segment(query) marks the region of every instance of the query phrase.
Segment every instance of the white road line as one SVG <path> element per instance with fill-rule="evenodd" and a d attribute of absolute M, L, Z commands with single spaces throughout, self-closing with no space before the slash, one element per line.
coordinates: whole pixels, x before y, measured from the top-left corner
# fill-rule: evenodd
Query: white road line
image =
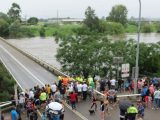
<path fill-rule="evenodd" d="M 8 51 L 2 46 L 0 46 L 9 56 L 13 59 L 24 69 L 34 78 L 38 81 L 44 86 L 45 85 L 42 81 L 41 83 L 41 79 L 40 81 L 34 74 L 31 73 L 33 72 L 31 72 L 19 61 Z"/>
<path fill-rule="evenodd" d="M 63 102 L 64 105 L 75 114 L 81 118 L 83 120 L 89 120 L 79 112 L 74 110 L 72 110 L 71 106 L 70 106 L 65 102 Z"/>

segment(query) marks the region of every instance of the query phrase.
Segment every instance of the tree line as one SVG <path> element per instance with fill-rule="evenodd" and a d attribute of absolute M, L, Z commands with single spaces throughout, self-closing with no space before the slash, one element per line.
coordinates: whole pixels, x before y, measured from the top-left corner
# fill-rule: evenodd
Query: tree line
<path fill-rule="evenodd" d="M 0 12 L 0 36 L 8 38 L 15 38 L 30 37 L 39 36 L 44 37 L 48 34 L 46 33 L 51 33 L 50 36 L 55 36 L 58 34 L 60 35 L 65 33 L 65 34 L 69 35 L 69 33 L 60 31 L 61 26 L 59 25 L 52 25 L 56 23 L 49 24 L 49 23 L 38 24 L 39 21 L 38 18 L 34 17 L 29 18 L 27 21 L 24 21 L 21 16 L 21 8 L 17 3 L 13 3 L 11 7 L 8 11 L 7 14 Z M 100 19 L 95 13 L 95 10 L 90 7 L 90 6 L 86 9 L 85 14 L 85 18 L 86 18 L 82 24 L 79 25 L 81 25 L 81 29 L 87 29 L 94 32 L 104 33 L 108 35 L 116 35 L 123 34 L 127 32 L 137 32 L 137 22 L 127 20 L 128 11 L 126 7 L 126 6 L 119 4 L 117 5 L 113 6 L 109 14 L 106 18 L 104 17 Z M 152 32 L 156 32 L 159 33 L 160 31 L 160 23 L 158 22 L 142 22 L 141 32 L 148 33 Z M 74 29 L 70 29 L 68 30 L 72 32 L 70 33 L 74 33 L 77 28 L 76 26 Z"/>

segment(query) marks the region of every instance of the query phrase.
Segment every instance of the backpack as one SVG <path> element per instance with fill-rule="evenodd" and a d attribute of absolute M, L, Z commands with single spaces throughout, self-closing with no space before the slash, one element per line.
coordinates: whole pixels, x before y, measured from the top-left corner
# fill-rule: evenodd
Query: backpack
<path fill-rule="evenodd" d="M 146 87 L 145 87 L 142 92 L 141 95 L 141 96 L 145 96 L 149 94 L 148 91 L 149 93 L 149 89 Z"/>

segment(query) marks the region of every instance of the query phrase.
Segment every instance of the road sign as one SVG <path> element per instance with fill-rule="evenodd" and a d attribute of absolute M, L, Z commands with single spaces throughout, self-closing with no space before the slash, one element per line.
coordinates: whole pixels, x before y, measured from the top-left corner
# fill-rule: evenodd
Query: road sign
<path fill-rule="evenodd" d="M 113 59 L 113 63 L 116 64 L 121 64 L 123 61 L 123 57 L 114 57 Z"/>
<path fill-rule="evenodd" d="M 122 64 L 122 70 L 121 68 L 122 76 L 121 74 L 122 78 L 126 77 L 130 77 L 129 76 L 130 65 L 128 63 L 126 64 Z"/>
<path fill-rule="evenodd" d="M 128 63 L 126 64 L 122 64 L 122 71 L 121 69 L 122 73 L 124 73 L 129 72 L 130 66 Z"/>
<path fill-rule="evenodd" d="M 128 72 L 126 73 L 122 73 L 121 76 L 122 78 L 129 77 L 129 73 Z"/>

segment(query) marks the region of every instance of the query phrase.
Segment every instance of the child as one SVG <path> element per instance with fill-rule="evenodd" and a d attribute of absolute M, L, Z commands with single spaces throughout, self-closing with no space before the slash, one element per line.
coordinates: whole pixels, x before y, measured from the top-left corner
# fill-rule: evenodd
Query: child
<path fill-rule="evenodd" d="M 74 110 L 76 110 L 76 98 L 77 94 L 75 92 L 71 92 L 70 97 L 70 99 L 73 111 Z"/>
<path fill-rule="evenodd" d="M 148 97 L 148 105 L 146 105 L 150 108 L 152 108 L 152 96 L 151 93 Z"/>
<path fill-rule="evenodd" d="M 46 120 L 46 116 L 44 111 L 42 114 L 42 120 Z"/>
<path fill-rule="evenodd" d="M 92 86 L 89 86 L 88 89 L 88 94 L 90 99 L 92 99 L 92 95 L 93 89 L 92 91 Z"/>
<path fill-rule="evenodd" d="M 140 102 L 138 105 L 138 116 L 141 118 L 145 117 L 144 116 L 144 107 L 142 103 Z"/>
<path fill-rule="evenodd" d="M 101 120 L 105 120 L 105 106 L 104 101 L 101 101 L 100 108 L 100 118 Z"/>
<path fill-rule="evenodd" d="M 97 106 L 96 99 L 95 95 L 93 95 L 92 100 L 92 104 L 90 109 L 94 108 L 92 107 L 95 106 L 95 112 L 97 110 Z"/>

